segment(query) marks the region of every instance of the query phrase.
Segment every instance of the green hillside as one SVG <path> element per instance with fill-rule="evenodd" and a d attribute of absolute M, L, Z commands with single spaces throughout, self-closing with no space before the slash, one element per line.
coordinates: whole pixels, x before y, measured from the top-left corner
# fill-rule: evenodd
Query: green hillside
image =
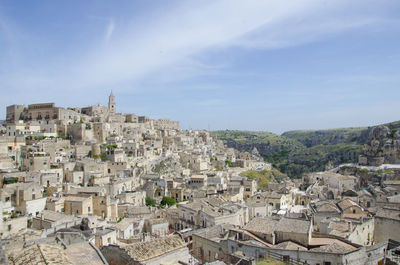
<path fill-rule="evenodd" d="M 268 132 L 261 132 L 225 130 L 211 132 L 212 135 L 224 141 L 230 147 L 236 148 L 241 151 L 251 151 L 256 147 L 260 155 L 268 162 L 290 177 L 300 177 L 303 173 L 324 170 L 328 167 L 335 166 L 345 163 L 356 162 L 364 144 L 367 142 L 370 131 L 373 127 L 356 127 L 354 128 L 346 128 L 315 130 L 303 130 L 289 131 L 279 135 Z M 393 130 L 400 130 L 400 121 L 383 124 Z"/>

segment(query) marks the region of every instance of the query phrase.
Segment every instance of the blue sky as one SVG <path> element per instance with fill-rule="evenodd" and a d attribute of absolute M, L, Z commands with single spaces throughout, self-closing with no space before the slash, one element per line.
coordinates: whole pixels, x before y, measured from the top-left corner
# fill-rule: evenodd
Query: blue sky
<path fill-rule="evenodd" d="M 289 130 L 365 126 L 400 120 L 400 0 L 300 0 L 282 1 L 262 0 L 145 1 L 101 1 L 24 1 L 0 0 L 0 115 L 4 118 L 6 105 L 54 102 L 60 106 L 86 106 L 99 103 L 106 104 L 110 89 L 116 94 L 117 111 L 149 116 L 153 118 L 169 118 L 180 121 L 184 129 L 231 129 L 264 130 L 279 133 Z"/>

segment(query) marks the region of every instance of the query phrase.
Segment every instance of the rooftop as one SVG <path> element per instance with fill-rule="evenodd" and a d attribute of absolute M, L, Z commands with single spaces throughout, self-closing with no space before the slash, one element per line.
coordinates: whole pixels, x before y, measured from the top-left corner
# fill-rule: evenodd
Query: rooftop
<path fill-rule="evenodd" d="M 347 209 L 348 208 L 353 206 L 360 207 L 358 204 L 350 199 L 346 198 L 348 199 L 344 199 L 338 203 L 338 206 L 343 210 Z"/>
<path fill-rule="evenodd" d="M 266 234 L 271 234 L 274 230 L 275 232 L 275 227 L 279 220 L 271 217 L 266 217 L 262 218 L 256 217 L 251 220 L 243 229 L 252 232 Z"/>
<path fill-rule="evenodd" d="M 275 231 L 281 232 L 294 233 L 300 233 L 307 234 L 311 225 L 311 221 L 303 220 L 299 219 L 285 218 L 281 218 L 275 227 Z"/>
<path fill-rule="evenodd" d="M 77 218 L 72 215 L 68 215 L 61 213 L 48 210 L 44 210 L 36 217 L 34 218 L 42 219 L 44 220 L 53 222 L 64 219 L 66 221 L 71 221 Z"/>
<path fill-rule="evenodd" d="M 43 244 L 38 244 L 25 249 L 16 255 L 11 258 L 12 264 L 19 265 L 33 264 L 54 265 L 60 264 L 65 265 L 71 265 L 73 264 L 68 258 L 64 250 L 60 247 L 51 245 Z"/>
<path fill-rule="evenodd" d="M 310 251 L 313 252 L 319 252 L 336 253 L 346 253 L 350 251 L 352 251 L 352 249 L 345 246 L 336 242 L 334 242 L 331 244 L 326 245 L 311 249 Z"/>
<path fill-rule="evenodd" d="M 186 247 L 185 243 L 179 236 L 175 235 L 173 236 L 157 239 L 147 242 L 141 243 L 137 243 L 130 245 L 126 245 L 120 248 L 125 250 L 134 260 L 141 262 L 147 261 L 166 254 Z"/>
<path fill-rule="evenodd" d="M 390 219 L 396 220 L 400 221 L 400 210 L 390 209 L 385 208 L 381 208 L 380 210 L 379 208 L 376 214 L 376 217 L 378 217 Z"/>
<path fill-rule="evenodd" d="M 303 247 L 303 246 L 291 241 L 286 241 L 275 245 L 274 248 L 290 250 L 307 250 L 307 248 Z"/>

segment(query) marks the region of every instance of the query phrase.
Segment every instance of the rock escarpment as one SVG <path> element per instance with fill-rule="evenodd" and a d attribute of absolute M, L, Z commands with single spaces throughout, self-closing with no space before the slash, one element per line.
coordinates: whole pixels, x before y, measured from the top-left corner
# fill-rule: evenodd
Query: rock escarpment
<path fill-rule="evenodd" d="M 362 154 L 359 157 L 359 164 L 362 165 L 375 166 L 379 166 L 383 164 L 400 164 L 400 130 L 390 130 L 387 126 L 381 125 L 373 128 L 370 132 L 369 137 L 367 142 L 364 146 Z"/>

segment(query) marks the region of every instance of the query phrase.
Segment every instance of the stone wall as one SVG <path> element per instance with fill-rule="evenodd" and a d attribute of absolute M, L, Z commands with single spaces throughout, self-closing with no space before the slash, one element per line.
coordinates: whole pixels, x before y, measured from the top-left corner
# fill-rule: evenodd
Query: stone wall
<path fill-rule="evenodd" d="M 400 241 L 400 220 L 397 220 L 375 216 L 375 220 L 374 239 L 375 242 L 381 242 L 388 239 L 392 239 L 398 241 Z"/>

